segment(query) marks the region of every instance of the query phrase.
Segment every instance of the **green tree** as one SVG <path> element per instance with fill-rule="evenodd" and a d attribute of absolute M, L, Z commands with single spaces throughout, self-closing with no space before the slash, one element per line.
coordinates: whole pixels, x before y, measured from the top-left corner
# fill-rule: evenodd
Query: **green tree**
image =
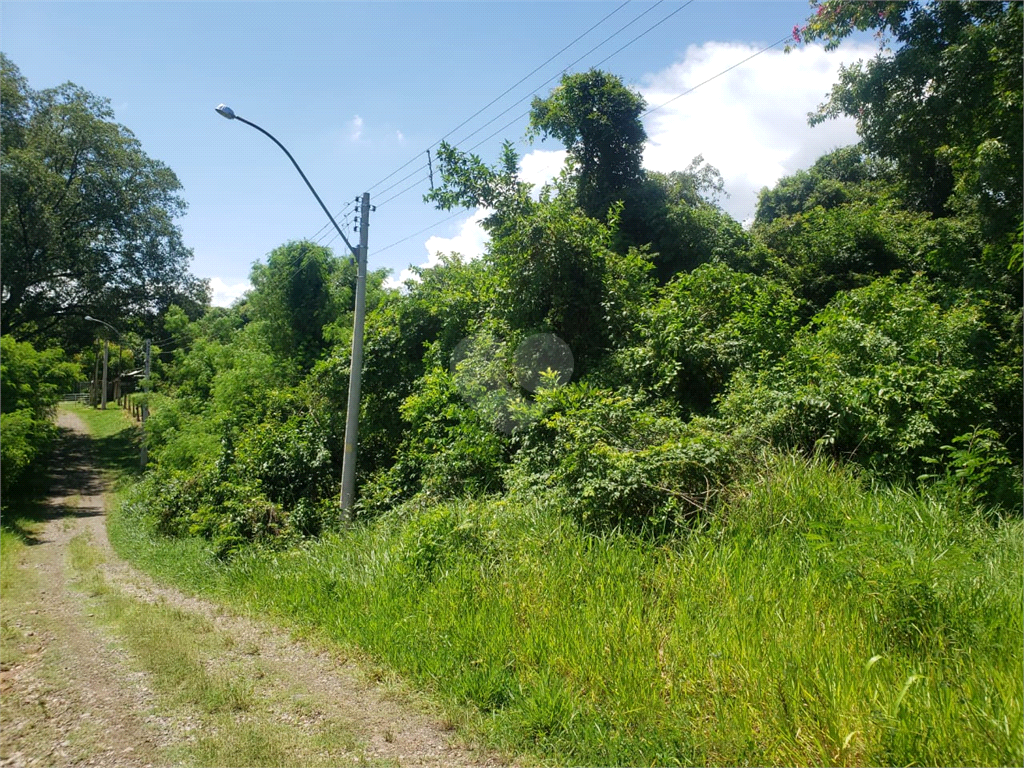
<path fill-rule="evenodd" d="M 715 399 L 723 393 L 735 370 L 758 370 L 768 367 L 787 351 L 802 320 L 803 304 L 786 285 L 767 277 L 736 271 L 720 262 L 700 266 L 692 272 L 678 275 L 660 291 L 656 301 L 645 308 L 636 342 L 614 354 L 617 383 L 650 396 L 673 402 L 689 415 L 710 412 Z"/>
<path fill-rule="evenodd" d="M 477 156 L 460 151 L 443 141 L 436 152 L 442 183 L 424 196 L 424 202 L 433 202 L 438 209 L 447 210 L 457 207 L 490 209 L 494 212 L 482 222 L 484 228 L 498 235 L 519 217 L 528 213 L 534 207 L 529 195 L 530 185 L 518 179 L 519 157 L 511 142 L 504 141 L 499 163 L 494 166 L 488 166 Z"/>
<path fill-rule="evenodd" d="M 434 267 L 415 269 L 418 279 L 408 281 L 404 292 L 393 291 L 367 316 L 363 374 L 359 456 L 360 470 L 371 473 L 390 465 L 406 428 L 400 412 L 401 405 L 412 393 L 418 379 L 434 364 L 446 366 L 457 345 L 483 321 L 493 306 L 494 282 L 490 267 L 482 260 L 465 261 L 459 254 L 447 254 Z"/>
<path fill-rule="evenodd" d="M 930 462 L 943 459 L 945 449 L 954 439 L 979 429 L 992 429 L 1018 466 L 1021 458 L 1021 404 L 1020 332 L 989 299 L 991 295 L 935 284 L 920 274 L 907 282 L 884 276 L 863 288 L 841 293 L 797 334 L 789 351 L 772 368 L 737 373 L 722 403 L 722 413 L 733 423 L 782 446 L 798 447 L 809 452 L 819 449 L 857 461 L 890 478 L 912 479 L 929 469 Z"/>
<path fill-rule="evenodd" d="M 925 267 L 926 251 L 931 240 L 928 215 L 907 211 L 890 201 L 874 203 L 855 202 L 826 209 L 820 205 L 804 212 L 779 218 L 754 230 L 756 238 L 771 250 L 769 273 L 783 280 L 815 309 L 821 309 L 840 292 L 868 285 L 877 277 L 899 270 L 906 272 L 916 271 Z"/>
<path fill-rule="evenodd" d="M 766 225 L 777 219 L 806 212 L 818 207 L 828 210 L 847 204 L 861 202 L 871 204 L 887 199 L 898 199 L 900 191 L 890 162 L 866 154 L 860 144 L 837 149 L 821 157 L 809 168 L 780 179 L 773 188 L 763 188 L 759 195 L 755 218 L 755 226 Z"/>
<path fill-rule="evenodd" d="M 70 83 L 42 91 L 31 90 L 15 65 L 2 53 L 2 173 L 0 177 L 0 236 L 3 242 L 2 300 L 2 331 L 24 339 L 61 338 L 70 346 L 82 346 L 94 331 L 82 318 L 87 314 L 110 318 L 134 317 L 153 330 L 165 309 L 175 302 L 195 316 L 208 302 L 208 286 L 187 272 L 191 255 L 174 220 L 186 210 L 178 179 L 168 167 L 146 155 L 130 130 L 114 122 L 110 103 Z"/>
<path fill-rule="evenodd" d="M 604 219 L 611 204 L 622 199 L 623 192 L 640 183 L 643 178 L 642 153 L 646 135 L 640 117 L 647 105 L 642 97 L 624 86 L 620 78 L 598 70 L 564 76 L 548 98 L 534 98 L 530 118 L 530 134 L 554 137 L 562 142 L 568 152 L 570 167 L 575 178 L 577 202 L 587 215 L 593 218 Z"/>
<path fill-rule="evenodd" d="M 624 192 L 616 246 L 621 253 L 628 247 L 647 247 L 650 251 L 657 279 L 663 284 L 679 273 L 690 271 L 709 261 L 727 259 L 750 248 L 749 238 L 740 225 L 719 207 L 718 198 L 724 191 L 724 183 L 718 171 L 697 155 L 685 170 L 668 173 L 646 172 L 642 181 Z"/>
<path fill-rule="evenodd" d="M 1024 72 L 1022 5 L 1018 2 L 852 2 L 833 0 L 818 4 L 816 12 L 797 35 L 808 41 L 823 39 L 831 50 L 855 30 L 876 29 L 884 47 L 872 60 L 842 68 L 828 100 L 810 117 L 813 124 L 838 115 L 854 116 L 866 151 L 894 162 L 913 205 L 940 217 L 954 213 L 979 216 L 986 239 L 1004 267 L 1010 259 L 1009 244 L 1019 236 L 1024 188 L 1021 159 L 1024 148 L 1024 116 L 1022 79 Z M 883 49 L 895 39 L 892 54 Z"/>
<path fill-rule="evenodd" d="M 353 261 L 334 257 L 330 250 L 307 241 L 295 241 L 277 248 L 268 255 L 267 262 L 254 264 L 250 276 L 253 287 L 247 298 L 247 311 L 253 321 L 262 322 L 270 348 L 281 360 L 295 360 L 304 370 L 308 370 L 329 346 L 324 327 L 334 322 L 342 312 L 352 310 L 356 273 Z"/>
<path fill-rule="evenodd" d="M 52 421 L 53 409 L 61 394 L 71 391 L 78 375 L 78 367 L 66 360 L 62 349 L 54 348 L 37 351 L 30 343 L 17 341 L 11 336 L 0 336 L 0 464 L 2 468 L 0 475 L 0 495 L 6 505 L 8 495 L 46 446 L 54 433 Z"/>
<path fill-rule="evenodd" d="M 610 225 L 585 216 L 562 196 L 537 207 L 530 216 L 522 218 L 508 235 L 493 240 L 486 258 L 493 266 L 496 285 L 494 315 L 504 328 L 515 333 L 553 332 L 569 345 L 575 358 L 578 374 L 585 372 L 610 344 L 606 310 L 608 267 L 615 255 L 611 248 L 614 235 L 616 210 Z"/>

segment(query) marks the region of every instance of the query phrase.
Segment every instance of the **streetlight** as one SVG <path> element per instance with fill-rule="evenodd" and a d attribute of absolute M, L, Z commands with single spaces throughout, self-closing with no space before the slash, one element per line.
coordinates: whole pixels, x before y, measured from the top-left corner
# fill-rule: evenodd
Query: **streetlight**
<path fill-rule="evenodd" d="M 142 438 L 140 450 L 140 463 L 143 469 L 146 467 L 148 458 L 145 437 L 145 423 L 148 417 L 148 402 L 144 400 L 142 408 Z M 102 324 L 114 331 L 117 335 L 120 349 L 119 356 L 119 381 L 123 374 L 123 364 L 121 359 L 123 351 L 123 344 L 121 340 L 121 335 L 117 328 L 106 322 L 86 315 L 84 320 Z M 150 340 L 145 341 L 145 375 L 143 380 L 144 392 L 148 397 L 150 370 Z M 102 409 L 106 409 L 107 363 L 107 356 L 105 348 L 104 361 Z"/>
<path fill-rule="evenodd" d="M 360 243 L 358 249 L 352 245 L 290 152 L 270 133 L 258 125 L 240 117 L 227 105 L 221 103 L 214 110 L 228 120 L 237 120 L 256 129 L 272 140 L 289 158 L 343 240 L 356 259 L 357 275 L 347 414 L 345 431 L 341 499 L 341 509 L 349 516 L 354 497 L 358 431 L 358 417 L 360 394 L 365 309 L 366 275 L 368 240 L 369 192 L 364 193 L 361 200 Z"/>
<path fill-rule="evenodd" d="M 107 403 L 107 382 L 109 339 L 104 339 L 103 377 L 102 382 L 101 409 L 105 411 Z M 106 322 L 90 316 L 86 315 L 84 319 L 88 321 L 102 324 L 114 331 L 118 338 L 119 348 L 124 347 L 121 343 L 121 335 L 117 328 Z M 119 352 L 119 370 L 118 374 L 119 378 L 123 375 L 123 365 L 121 359 L 121 352 Z"/>

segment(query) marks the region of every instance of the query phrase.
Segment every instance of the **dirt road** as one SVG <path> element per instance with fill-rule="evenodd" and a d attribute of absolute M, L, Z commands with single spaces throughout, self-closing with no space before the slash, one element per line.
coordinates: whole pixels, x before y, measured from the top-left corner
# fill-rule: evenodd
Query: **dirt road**
<path fill-rule="evenodd" d="M 104 766 L 277 764 L 282 765 L 498 765 L 500 761 L 457 744 L 451 727 L 416 696 L 395 684 L 375 681 L 373 673 L 341 655 L 292 638 L 285 630 L 233 614 L 222 607 L 161 586 L 116 556 L 107 540 L 103 488 L 83 422 L 75 414 L 60 412 L 60 435 L 44 522 L 18 556 L 15 585 L 5 585 L 3 612 L 4 638 L 0 668 L 0 765 L 63 765 Z M 182 661 L 167 661 L 167 670 L 147 655 L 146 649 L 180 631 Z M 200 694 L 184 696 L 182 678 L 206 680 Z"/>

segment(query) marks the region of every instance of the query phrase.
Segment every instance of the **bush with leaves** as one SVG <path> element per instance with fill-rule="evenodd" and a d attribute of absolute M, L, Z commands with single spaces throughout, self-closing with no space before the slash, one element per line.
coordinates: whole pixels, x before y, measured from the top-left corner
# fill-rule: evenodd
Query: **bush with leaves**
<path fill-rule="evenodd" d="M 53 409 L 61 394 L 72 391 L 78 374 L 77 366 L 65 360 L 63 350 L 55 348 L 38 351 L 28 342 L 17 342 L 11 335 L 0 336 L 0 463 L 2 467 L 0 492 L 5 500 L 54 436 L 55 428 L 52 422 Z"/>
<path fill-rule="evenodd" d="M 521 448 L 507 479 L 512 487 L 530 493 L 544 487 L 557 493 L 565 511 L 589 528 L 599 530 L 618 528 L 665 533 L 705 511 L 736 470 L 740 446 L 714 420 L 696 419 L 686 422 L 643 405 L 632 396 L 576 383 L 564 388 L 539 390 L 535 405 L 543 416 L 520 437 Z"/>
<path fill-rule="evenodd" d="M 898 270 L 909 271 L 925 267 L 922 246 L 927 240 L 928 215 L 906 212 L 890 200 L 874 203 L 856 202 L 827 209 L 820 206 L 788 216 L 781 217 L 755 229 L 755 235 L 772 252 L 770 272 L 783 280 L 816 309 L 821 309 L 839 292 L 866 286 L 876 278 Z"/>
<path fill-rule="evenodd" d="M 494 288 L 493 274 L 483 260 L 465 261 L 457 254 L 447 254 L 433 267 L 415 269 L 418 279 L 406 281 L 406 291 L 390 293 L 367 317 L 365 340 L 360 428 L 359 471 L 371 474 L 388 467 L 393 463 L 405 429 L 400 410 L 402 402 L 412 394 L 414 385 L 435 360 L 445 365 L 458 343 L 469 335 L 484 318 L 492 303 Z"/>
<path fill-rule="evenodd" d="M 298 401 L 297 392 L 276 393 L 268 405 L 268 415 L 262 420 L 241 431 L 234 443 L 232 472 L 248 484 L 256 484 L 270 501 L 291 508 L 303 498 L 313 503 L 332 494 L 339 473 L 335 466 L 335 457 L 341 455 L 341 443 L 325 429 L 328 417 Z"/>
<path fill-rule="evenodd" d="M 709 413 L 715 397 L 722 393 L 732 373 L 737 369 L 755 370 L 765 367 L 785 353 L 801 323 L 803 304 L 788 287 L 767 277 L 738 272 L 721 263 L 705 264 L 690 273 L 680 274 L 661 290 L 658 301 L 646 310 L 640 326 L 638 343 L 618 352 L 609 368 L 611 378 L 627 387 L 654 397 L 671 399 L 689 413 Z"/>
<path fill-rule="evenodd" d="M 990 309 L 980 295 L 945 289 L 918 275 L 905 284 L 892 277 L 883 278 L 862 289 L 839 295 L 798 334 L 790 351 L 770 370 L 738 372 L 721 404 L 721 413 L 730 422 L 780 445 L 798 447 L 809 452 L 819 449 L 854 460 L 889 478 L 914 478 L 928 469 L 928 461 L 944 459 L 942 446 L 979 428 L 993 428 L 1016 462 L 1020 460 L 1021 373 L 1018 359 L 1007 353 L 1007 342 L 986 316 Z"/>
<path fill-rule="evenodd" d="M 368 485 L 362 505 L 365 514 L 376 514 L 405 499 L 419 493 L 435 499 L 457 498 L 497 492 L 503 490 L 502 473 L 509 456 L 508 439 L 494 428 L 486 403 L 469 398 L 449 372 L 435 368 L 420 379 L 414 392 L 402 405 L 400 413 L 409 426 L 394 465 L 376 476 Z"/>

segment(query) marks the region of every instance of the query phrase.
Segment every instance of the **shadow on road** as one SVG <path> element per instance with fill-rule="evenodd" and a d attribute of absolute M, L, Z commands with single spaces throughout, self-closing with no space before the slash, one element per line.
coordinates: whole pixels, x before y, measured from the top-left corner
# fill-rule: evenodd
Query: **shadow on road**
<path fill-rule="evenodd" d="M 32 475 L 6 500 L 4 513 L 0 525 L 15 534 L 29 546 L 41 543 L 31 530 L 32 524 L 64 518 L 78 518 L 95 516 L 103 513 L 103 481 L 93 467 L 94 455 L 93 442 L 89 436 L 64 427 L 59 427 L 52 451 L 38 459 Z M 97 497 L 94 504 L 82 504 L 82 497 Z"/>

